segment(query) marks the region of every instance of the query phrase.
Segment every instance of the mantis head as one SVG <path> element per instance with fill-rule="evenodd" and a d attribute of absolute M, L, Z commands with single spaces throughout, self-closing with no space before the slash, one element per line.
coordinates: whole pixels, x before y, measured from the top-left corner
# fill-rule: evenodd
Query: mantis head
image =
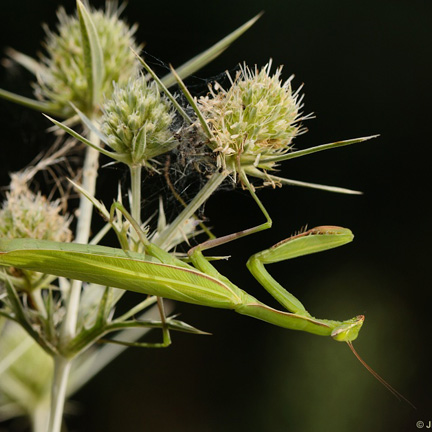
<path fill-rule="evenodd" d="M 347 342 L 351 342 L 356 339 L 365 319 L 364 315 L 360 315 L 350 320 L 345 321 L 339 326 L 332 331 L 331 336 L 334 340 L 338 341 Z"/>
<path fill-rule="evenodd" d="M 403 400 L 408 403 L 412 408 L 417 409 L 409 400 L 396 390 L 388 383 L 364 361 L 353 347 L 352 341 L 356 339 L 364 321 L 364 315 L 360 315 L 352 319 L 344 322 L 332 331 L 331 335 L 334 340 L 346 342 L 350 349 L 363 366 L 386 388 L 399 400 Z"/>

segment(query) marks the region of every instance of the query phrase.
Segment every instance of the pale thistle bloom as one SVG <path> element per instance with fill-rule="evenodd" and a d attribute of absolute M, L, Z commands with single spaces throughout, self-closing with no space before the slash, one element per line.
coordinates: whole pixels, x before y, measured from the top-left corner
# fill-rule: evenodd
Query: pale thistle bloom
<path fill-rule="evenodd" d="M 122 160 L 131 165 L 136 164 L 145 165 L 147 161 L 171 149 L 175 143 L 170 128 L 174 118 L 174 113 L 170 101 L 160 94 L 158 86 L 155 82 L 147 83 L 145 77 L 140 74 L 135 78 L 131 78 L 126 85 L 114 84 L 114 89 L 111 98 L 107 100 L 103 106 L 103 114 L 101 122 L 101 130 L 106 135 L 108 145 Z"/>
<path fill-rule="evenodd" d="M 13 239 L 16 238 L 27 238 L 65 242 L 70 242 L 72 238 L 72 234 L 69 228 L 71 218 L 60 214 L 61 208 L 59 200 L 50 201 L 40 193 L 34 193 L 28 188 L 27 184 L 20 179 L 19 175 L 13 175 L 10 187 L 10 191 L 6 194 L 6 199 L 3 203 L 0 209 L 0 237 Z"/>
<path fill-rule="evenodd" d="M 89 99 L 89 85 L 86 74 L 82 38 L 82 29 L 77 15 L 67 15 L 64 9 L 60 8 L 57 14 L 59 22 L 56 33 L 45 28 L 47 35 L 45 46 L 46 53 L 41 58 L 41 69 L 34 87 L 36 96 L 41 100 L 49 102 L 51 111 L 55 111 L 63 117 L 69 117 L 75 114 L 70 104 L 71 102 L 83 112 L 90 114 L 93 109 L 92 103 Z M 102 51 L 104 66 L 104 76 L 101 88 L 101 94 L 110 94 L 112 87 L 112 82 L 125 83 L 130 76 L 136 74 L 140 67 L 136 57 L 131 50 L 139 51 L 141 47 L 137 46 L 133 36 L 137 27 L 129 25 L 119 18 L 120 12 L 115 3 L 107 1 L 106 10 L 98 10 L 88 7 L 88 11 L 95 27 Z"/>
<path fill-rule="evenodd" d="M 223 164 L 229 165 L 235 171 L 238 164 L 243 166 L 252 165 L 259 166 L 260 158 L 282 155 L 290 151 L 293 139 L 302 131 L 300 123 L 302 119 L 300 111 L 301 107 L 301 99 L 298 91 L 293 92 L 291 86 L 292 76 L 284 82 L 281 81 L 282 66 L 278 68 L 272 76 L 270 73 L 271 61 L 260 70 L 256 67 L 252 70 L 245 65 L 241 66 L 234 80 L 229 76 L 232 86 L 227 90 L 217 83 L 211 88 L 209 95 L 200 98 L 198 102 L 201 111 L 212 132 L 215 142 L 211 143 L 215 152 L 219 152 Z M 267 164 L 266 169 L 271 169 L 275 164 Z"/>

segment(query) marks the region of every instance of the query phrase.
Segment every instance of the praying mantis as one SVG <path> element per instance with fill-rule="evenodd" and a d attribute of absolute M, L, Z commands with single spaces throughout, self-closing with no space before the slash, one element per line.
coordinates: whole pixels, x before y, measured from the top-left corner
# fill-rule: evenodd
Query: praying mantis
<path fill-rule="evenodd" d="M 353 236 L 350 230 L 344 228 L 329 226 L 321 226 L 289 238 L 251 257 L 247 264 L 250 271 L 261 284 L 287 311 L 280 311 L 266 305 L 245 292 L 219 273 L 205 257 L 199 247 L 194 248 L 189 254 L 192 266 L 151 243 L 145 244 L 145 256 L 139 253 L 101 246 L 64 243 L 27 239 L 0 239 L 0 265 L 41 272 L 62 277 L 66 277 L 189 303 L 217 308 L 231 309 L 241 314 L 256 318 L 284 328 L 304 331 L 318 335 L 329 336 L 338 341 L 351 342 L 356 338 L 364 320 L 363 315 L 344 321 L 317 319 L 310 315 L 300 301 L 278 284 L 265 269 L 265 265 L 337 247 L 352 241 Z"/>
<path fill-rule="evenodd" d="M 331 249 L 347 244 L 353 240 L 353 233 L 348 229 L 335 226 L 319 226 L 288 238 L 265 250 L 252 255 L 247 262 L 247 267 L 255 278 L 287 311 L 281 311 L 268 306 L 238 287 L 227 278 L 218 272 L 208 259 L 204 257 L 202 250 L 209 247 L 199 245 L 191 249 L 188 254 L 191 264 L 187 263 L 148 241 L 145 237 L 140 235 L 145 247 L 145 254 L 97 245 L 87 245 L 27 239 L 0 239 L 0 266 L 10 266 L 99 284 L 188 303 L 216 308 L 231 309 L 240 314 L 252 317 L 283 328 L 303 331 L 322 336 L 328 336 L 337 341 L 346 342 L 354 354 L 366 369 L 394 395 L 400 400 L 402 399 L 415 408 L 413 404 L 381 378 L 357 353 L 351 342 L 356 339 L 364 321 L 364 316 L 360 315 L 344 321 L 339 321 L 315 318 L 309 314 L 301 302 L 278 283 L 266 270 L 265 265 Z M 166 333 L 168 329 L 162 326 L 164 334 L 163 346 L 169 345 L 170 339 Z"/>

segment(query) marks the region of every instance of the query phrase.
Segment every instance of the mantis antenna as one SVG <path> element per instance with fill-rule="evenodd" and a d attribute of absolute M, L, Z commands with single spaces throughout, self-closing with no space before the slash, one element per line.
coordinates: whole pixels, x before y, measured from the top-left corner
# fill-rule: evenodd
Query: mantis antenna
<path fill-rule="evenodd" d="M 405 397 L 395 389 L 386 381 L 374 370 L 365 362 L 357 352 L 354 347 L 351 341 L 347 341 L 347 344 L 353 353 L 362 365 L 388 390 L 400 401 L 402 400 L 409 404 L 413 409 L 417 409 L 415 405 L 412 403 Z"/>

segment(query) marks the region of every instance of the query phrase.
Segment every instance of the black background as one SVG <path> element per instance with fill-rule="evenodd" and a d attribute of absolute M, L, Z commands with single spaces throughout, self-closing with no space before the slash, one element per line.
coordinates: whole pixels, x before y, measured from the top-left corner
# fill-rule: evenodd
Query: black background
<path fill-rule="evenodd" d="M 284 77 L 295 74 L 294 87 L 304 84 L 305 113 L 314 112 L 317 118 L 306 122 L 309 132 L 296 140 L 297 148 L 373 134 L 382 134 L 372 141 L 285 163 L 281 173 L 289 178 L 363 190 L 363 196 L 347 196 L 299 188 L 259 191 L 274 220 L 274 229 L 220 249 L 233 257 L 218 268 L 247 291 L 267 302 L 273 302 L 248 273 L 244 265 L 248 256 L 286 237 L 304 225 L 335 224 L 351 228 L 356 236 L 354 243 L 338 250 L 272 266 L 274 276 L 304 302 L 310 312 L 319 317 L 343 319 L 363 313 L 367 319 L 355 347 L 369 364 L 418 407 L 417 411 L 398 401 L 364 370 L 345 346 L 313 335 L 279 329 L 229 312 L 179 304 L 176 309 L 186 321 L 214 334 L 208 337 L 175 334 L 173 346 L 165 350 L 128 350 L 73 397 L 72 413 L 66 416 L 70 430 L 83 431 L 270 432 L 361 431 L 415 431 L 417 420 L 432 421 L 430 354 L 430 246 L 431 242 L 430 187 L 430 133 L 432 4 L 425 0 L 369 0 L 344 2 L 335 0 L 180 2 L 167 1 L 153 4 L 131 0 L 124 14 L 128 21 L 140 23 L 137 39 L 146 42 L 146 52 L 176 66 L 210 46 L 261 10 L 266 10 L 259 22 L 218 59 L 197 74 L 190 82 L 196 92 L 205 92 L 206 81 L 236 67 L 237 62 L 262 65 L 272 56 L 275 65 L 284 64 Z M 49 125 L 41 115 L 5 102 L 0 103 L 1 152 L 0 185 L 8 185 L 7 172 L 20 169 L 53 140 L 44 133 Z M 56 8 L 63 3 L 70 13 L 74 8 L 74 1 L 2 1 L 0 47 L 10 46 L 29 55 L 36 55 L 44 34 L 39 24 L 46 21 L 53 28 Z M 240 230 L 263 219 L 245 192 L 219 192 L 208 204 L 205 211 L 219 234 Z M 28 75 L 18 70 L 13 74 L 0 70 L 0 86 L 29 96 Z M 101 172 L 100 191 L 115 183 L 124 173 L 107 169 Z"/>

